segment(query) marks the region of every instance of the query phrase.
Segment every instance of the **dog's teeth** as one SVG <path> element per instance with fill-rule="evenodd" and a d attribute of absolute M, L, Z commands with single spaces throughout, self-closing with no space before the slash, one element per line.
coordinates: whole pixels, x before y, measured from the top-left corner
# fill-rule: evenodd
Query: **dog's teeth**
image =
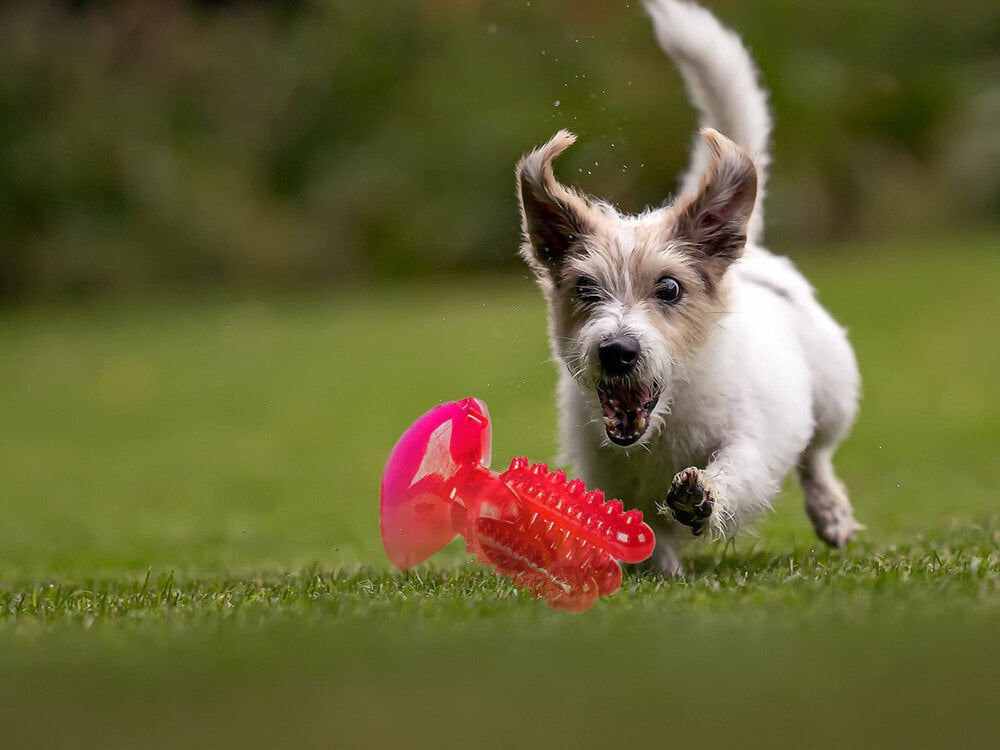
<path fill-rule="evenodd" d="M 640 415 L 637 419 L 636 423 L 636 427 L 637 431 L 641 431 L 645 429 L 647 425 L 647 420 L 645 416 Z"/>
<path fill-rule="evenodd" d="M 615 425 L 615 421 L 613 418 L 605 416 L 604 419 L 604 423 L 607 430 L 613 429 Z"/>

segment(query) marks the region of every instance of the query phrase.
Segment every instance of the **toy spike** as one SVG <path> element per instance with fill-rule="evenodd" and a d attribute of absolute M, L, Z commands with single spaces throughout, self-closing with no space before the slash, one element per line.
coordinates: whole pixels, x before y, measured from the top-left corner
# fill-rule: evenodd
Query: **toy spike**
<path fill-rule="evenodd" d="M 638 563 L 651 555 L 655 537 L 638 510 L 625 511 L 619 500 L 605 501 L 600 490 L 587 491 L 580 479 L 569 480 L 563 470 L 550 471 L 544 463 L 530 464 L 526 458 L 515 457 L 502 475 L 489 469 L 491 438 L 488 410 L 482 401 L 469 398 L 437 406 L 415 422 L 402 436 L 390 454 L 382 479 L 380 504 L 381 536 L 387 556 L 398 569 L 410 568 L 428 558 L 460 535 L 466 540 L 467 549 L 483 563 L 556 608 L 577 612 L 590 608 L 599 596 L 616 592 L 622 583 L 620 561 Z"/>

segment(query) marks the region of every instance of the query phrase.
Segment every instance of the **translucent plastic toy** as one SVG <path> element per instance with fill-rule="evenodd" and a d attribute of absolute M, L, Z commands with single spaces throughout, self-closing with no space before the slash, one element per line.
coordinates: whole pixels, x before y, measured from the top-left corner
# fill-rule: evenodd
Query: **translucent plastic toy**
<path fill-rule="evenodd" d="M 605 502 L 600 490 L 587 491 L 581 479 L 568 480 L 564 471 L 549 472 L 546 464 L 529 465 L 526 458 L 516 457 L 503 474 L 490 470 L 491 432 L 487 408 L 481 400 L 471 398 L 443 404 L 423 415 L 403 434 L 390 455 L 382 478 L 380 512 L 382 541 L 389 560 L 400 570 L 417 565 L 461 535 L 477 559 L 556 608 L 579 613 L 591 607 L 598 597 L 618 591 L 622 580 L 620 561 L 637 563 L 651 556 L 655 537 L 638 510 L 625 511 L 620 501 Z"/>

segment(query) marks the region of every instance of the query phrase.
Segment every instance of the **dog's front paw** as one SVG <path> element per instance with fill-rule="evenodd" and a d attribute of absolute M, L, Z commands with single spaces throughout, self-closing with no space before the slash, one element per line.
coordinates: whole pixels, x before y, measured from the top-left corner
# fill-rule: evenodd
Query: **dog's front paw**
<path fill-rule="evenodd" d="M 665 505 L 671 516 L 679 523 L 690 527 L 694 536 L 700 536 L 705 530 L 715 502 L 710 488 L 701 471 L 694 467 L 689 467 L 675 475 L 665 500 Z"/>

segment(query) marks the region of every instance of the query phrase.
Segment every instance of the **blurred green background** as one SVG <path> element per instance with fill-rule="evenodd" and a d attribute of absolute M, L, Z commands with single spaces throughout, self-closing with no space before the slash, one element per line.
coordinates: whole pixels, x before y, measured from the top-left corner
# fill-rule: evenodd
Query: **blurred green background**
<path fill-rule="evenodd" d="M 561 166 L 564 177 L 633 211 L 664 200 L 684 165 L 695 121 L 674 70 L 656 47 L 640 2 L 471 0 L 279 2 L 38 2 L 0 3 L 0 301 L 95 296 L 168 287 L 299 287 L 513 265 L 518 232 L 511 169 L 519 155 L 566 126 L 582 135 Z M 776 0 L 753 3 L 719 0 L 710 6 L 745 38 L 761 68 L 776 113 L 775 162 L 768 212 L 770 241 L 780 247 L 808 247 L 820 240 L 911 234 L 996 219 L 1000 203 L 1000 6 L 991 0 L 940 3 Z"/>
<path fill-rule="evenodd" d="M 767 211 L 769 244 L 800 264 L 856 345 L 865 384 L 861 416 L 837 463 L 867 530 L 844 552 L 818 546 L 793 485 L 752 534 L 689 551 L 690 576 L 674 582 L 628 575 L 623 590 L 578 618 L 551 611 L 467 560 L 458 544 L 410 574 L 391 572 L 378 540 L 377 483 L 391 444 L 414 418 L 437 402 L 475 394 L 491 406 L 496 464 L 520 453 L 542 461 L 556 454 L 554 384 L 541 299 L 515 255 L 519 227 L 512 172 L 518 156 L 565 126 L 582 136 L 558 167 L 564 179 L 636 211 L 669 195 L 684 164 L 696 121 L 672 68 L 656 47 L 639 2 L 437 0 L 417 2 L 0 2 L 0 744 L 74 747 L 559 747 L 576 746 L 897 747 L 988 746 L 1000 732 L 995 673 L 1000 654 L 1000 349 L 994 342 L 1000 321 L 1000 5 L 978 0 L 950 4 L 717 0 L 709 5 L 750 44 L 773 98 L 775 157 Z"/>

